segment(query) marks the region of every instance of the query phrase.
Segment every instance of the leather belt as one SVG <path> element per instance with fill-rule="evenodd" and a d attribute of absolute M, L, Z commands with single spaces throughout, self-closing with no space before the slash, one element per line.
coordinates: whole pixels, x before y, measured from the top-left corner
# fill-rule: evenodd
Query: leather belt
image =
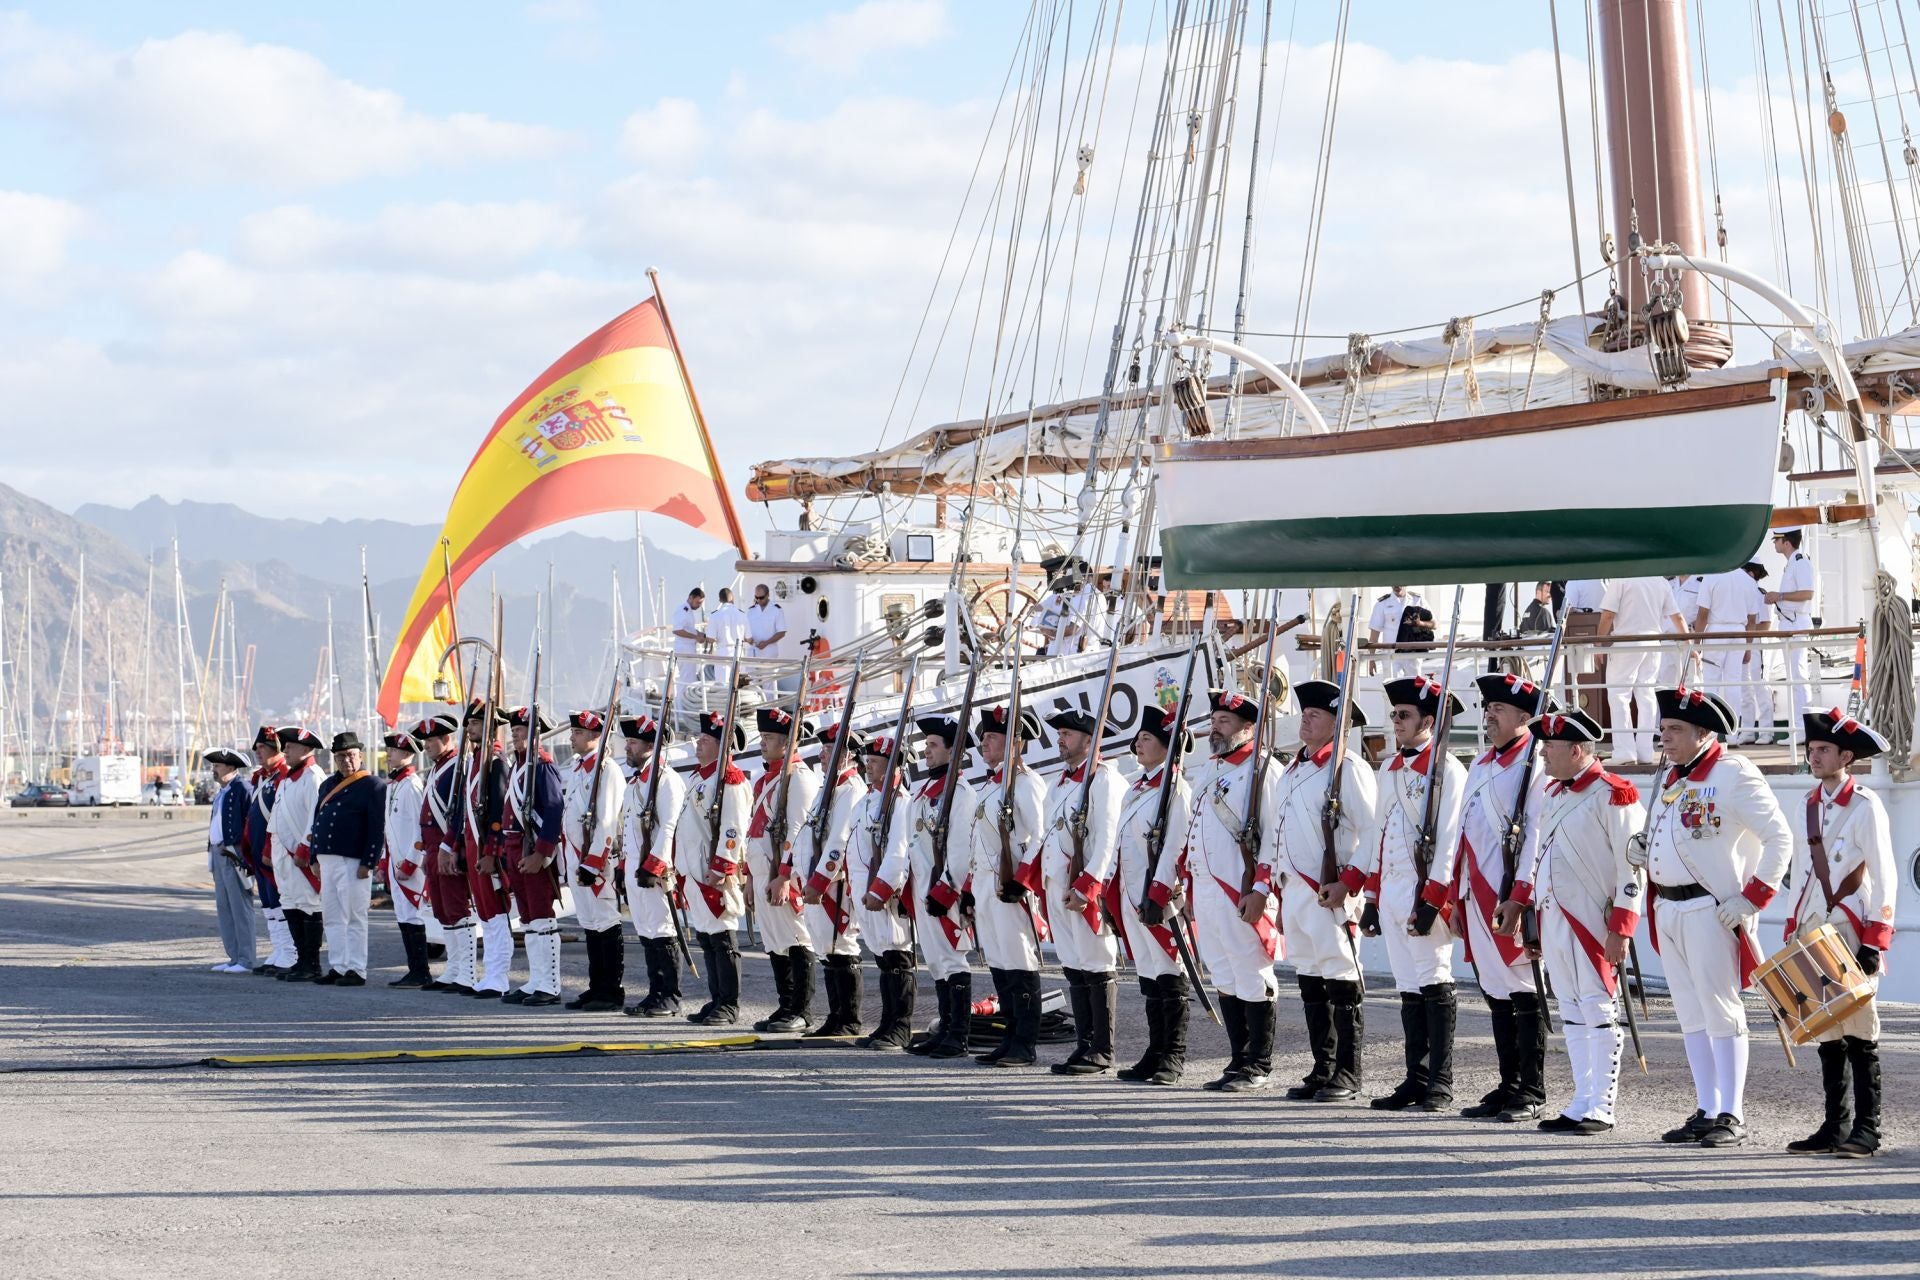
<path fill-rule="evenodd" d="M 1709 896 L 1709 890 L 1696 882 L 1678 886 L 1670 886 L 1655 884 L 1650 887 L 1657 898 L 1669 901 L 1684 901 Z"/>

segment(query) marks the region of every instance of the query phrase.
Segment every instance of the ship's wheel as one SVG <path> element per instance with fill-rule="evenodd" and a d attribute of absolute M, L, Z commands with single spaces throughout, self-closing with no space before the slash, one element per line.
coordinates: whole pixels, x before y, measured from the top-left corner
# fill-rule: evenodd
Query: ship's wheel
<path fill-rule="evenodd" d="M 1007 621 L 1007 583 L 1002 580 L 985 582 L 975 587 L 968 599 L 968 610 L 977 634 L 984 636 L 998 634 Z M 1015 595 L 1020 603 L 1016 614 L 1023 620 L 1030 618 L 1037 609 L 1040 602 L 1038 593 L 1022 584 L 1015 587 Z"/>

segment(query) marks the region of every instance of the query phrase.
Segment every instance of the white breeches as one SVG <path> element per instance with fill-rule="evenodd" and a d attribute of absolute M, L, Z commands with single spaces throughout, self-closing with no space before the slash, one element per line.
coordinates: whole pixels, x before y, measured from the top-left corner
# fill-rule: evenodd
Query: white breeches
<path fill-rule="evenodd" d="M 859 956 L 860 952 L 860 937 L 859 914 L 857 908 L 847 911 L 844 928 L 836 935 L 832 917 L 824 902 L 819 905 L 809 904 L 804 907 L 803 922 L 809 938 L 818 945 L 819 954 L 827 955 Z M 831 895 L 838 886 L 829 885 L 826 895 Z"/>
<path fill-rule="evenodd" d="M 1381 933 L 1397 990 L 1406 993 L 1415 993 L 1425 986 L 1454 983 L 1451 965 L 1454 939 L 1446 921 L 1437 916 L 1429 933 L 1425 937 L 1409 935 L 1406 928 L 1415 899 L 1413 878 L 1383 877 L 1379 907 Z"/>
<path fill-rule="evenodd" d="M 354 859 L 328 855 L 316 858 L 322 877 L 321 899 L 329 970 L 340 973 L 355 972 L 364 976 L 367 968 L 368 920 L 372 882 L 371 874 L 359 877 L 360 864 Z"/>
<path fill-rule="evenodd" d="M 1470 900 L 1462 904 L 1461 909 L 1466 918 L 1466 931 L 1479 984 L 1484 994 L 1493 999 L 1510 1000 L 1516 992 L 1534 992 L 1535 986 L 1531 967 L 1523 953 L 1511 964 L 1505 963 L 1496 945 L 1489 923 Z"/>
<path fill-rule="evenodd" d="M 1288 958 L 1294 963 L 1297 974 L 1341 981 L 1360 981 L 1361 971 L 1357 958 L 1357 944 L 1347 927 L 1352 917 L 1348 912 L 1356 899 L 1351 896 L 1339 910 L 1330 910 L 1319 903 L 1316 891 L 1296 874 L 1287 874 L 1280 892 L 1282 928 L 1288 942 Z"/>
<path fill-rule="evenodd" d="M 1139 921 L 1131 906 L 1122 906 L 1121 922 L 1131 954 L 1136 975 L 1142 979 L 1157 979 L 1185 972 L 1176 954 L 1171 954 L 1146 925 Z M 1191 926 L 1182 926 L 1188 928 L 1191 941 Z"/>
<path fill-rule="evenodd" d="M 1619 1016 L 1615 999 L 1608 991 L 1600 974 L 1559 907 L 1550 905 L 1540 911 L 1543 964 L 1563 1022 L 1573 1026 L 1600 1027 L 1612 1025 Z"/>
<path fill-rule="evenodd" d="M 313 887 L 290 853 L 282 851 L 279 841 L 273 841 L 271 855 L 275 882 L 279 893 L 281 910 L 314 912 L 322 910 L 322 889 Z M 326 861 L 339 860 L 329 856 Z"/>
<path fill-rule="evenodd" d="M 1718 921 L 1715 901 L 1710 895 L 1679 902 L 1663 901 L 1657 906 L 1655 923 L 1673 1005 L 1683 1033 L 1703 1031 L 1711 1037 L 1737 1037 L 1746 1035 L 1747 1025 L 1740 984 L 1738 940 Z"/>
<path fill-rule="evenodd" d="M 1086 971 L 1114 972 L 1117 959 L 1117 939 L 1104 919 L 1102 931 L 1096 933 L 1089 925 L 1084 915 L 1067 907 L 1066 892 L 1070 886 L 1060 879 L 1049 878 L 1045 883 L 1048 900 L 1048 918 L 1052 931 L 1054 945 L 1063 967 Z"/>
<path fill-rule="evenodd" d="M 1273 967 L 1276 959 L 1285 955 L 1285 945 L 1276 937 L 1274 955 L 1269 955 L 1256 929 L 1239 918 L 1237 905 L 1209 875 L 1197 874 L 1194 878 L 1195 943 L 1213 984 L 1219 992 L 1247 1001 L 1264 1001 L 1278 995 L 1279 983 Z M 1266 920 L 1277 921 L 1279 906 L 1275 896 L 1267 899 Z"/>

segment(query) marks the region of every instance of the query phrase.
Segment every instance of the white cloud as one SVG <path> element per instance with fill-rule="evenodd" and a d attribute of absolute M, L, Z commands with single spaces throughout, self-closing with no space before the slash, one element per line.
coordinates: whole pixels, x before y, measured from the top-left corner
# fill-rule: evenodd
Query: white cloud
<path fill-rule="evenodd" d="M 33 193 L 0 191 L 0 288 L 31 286 L 43 281 L 66 265 L 69 242 L 81 228 L 86 218 L 80 207 L 66 200 Z"/>
<path fill-rule="evenodd" d="M 699 106 L 689 99 L 665 97 L 650 107 L 634 112 L 624 123 L 621 136 L 621 152 L 626 159 L 643 166 L 674 166 L 696 157 L 708 144 L 708 135 Z"/>
<path fill-rule="evenodd" d="M 305 205 L 281 206 L 241 219 L 238 241 L 241 256 L 250 263 L 272 268 L 333 265 L 481 275 L 513 267 L 544 254 L 570 248 L 577 244 L 583 219 L 576 213 L 548 203 L 534 201 L 468 203 L 445 201 L 428 204 L 399 204 L 386 207 L 369 221 L 355 223 L 322 214 Z"/>
<path fill-rule="evenodd" d="M 122 176 L 163 183 L 221 180 L 285 187 L 311 187 L 407 173 L 431 165 L 510 161 L 544 154 L 567 141 L 551 129 L 495 120 L 478 112 L 433 116 L 409 107 L 399 94 L 338 77 L 311 54 L 281 46 L 250 43 L 232 34 L 192 31 L 114 52 L 40 29 L 17 15 L 0 27 L 0 101 L 47 113 L 94 144 L 105 164 Z"/>
<path fill-rule="evenodd" d="M 925 47 L 945 37 L 950 31 L 946 0 L 870 0 L 852 9 L 832 13 L 782 32 L 774 38 L 778 47 L 817 70 L 842 73 L 852 71 L 873 56 L 893 51 Z"/>

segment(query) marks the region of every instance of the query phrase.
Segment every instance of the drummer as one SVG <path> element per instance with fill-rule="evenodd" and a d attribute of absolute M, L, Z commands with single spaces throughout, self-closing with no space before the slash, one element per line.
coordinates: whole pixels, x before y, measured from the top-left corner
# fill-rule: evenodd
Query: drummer
<path fill-rule="evenodd" d="M 1790 883 L 1800 888 L 1786 925 L 1786 939 L 1805 938 L 1824 925 L 1833 927 L 1874 986 L 1894 931 L 1895 867 L 1888 817 L 1880 799 L 1849 772 L 1852 765 L 1888 750 L 1886 738 L 1837 709 L 1803 715 L 1808 763 L 1818 783 L 1790 816 L 1796 846 Z M 1819 1043 L 1825 1110 L 1824 1123 L 1810 1137 L 1787 1144 L 1787 1151 L 1803 1154 L 1860 1158 L 1874 1155 L 1880 1146 L 1881 1073 L 1877 1053 L 1880 1025 L 1876 1002 L 1870 1001 L 1823 1035 Z"/>

